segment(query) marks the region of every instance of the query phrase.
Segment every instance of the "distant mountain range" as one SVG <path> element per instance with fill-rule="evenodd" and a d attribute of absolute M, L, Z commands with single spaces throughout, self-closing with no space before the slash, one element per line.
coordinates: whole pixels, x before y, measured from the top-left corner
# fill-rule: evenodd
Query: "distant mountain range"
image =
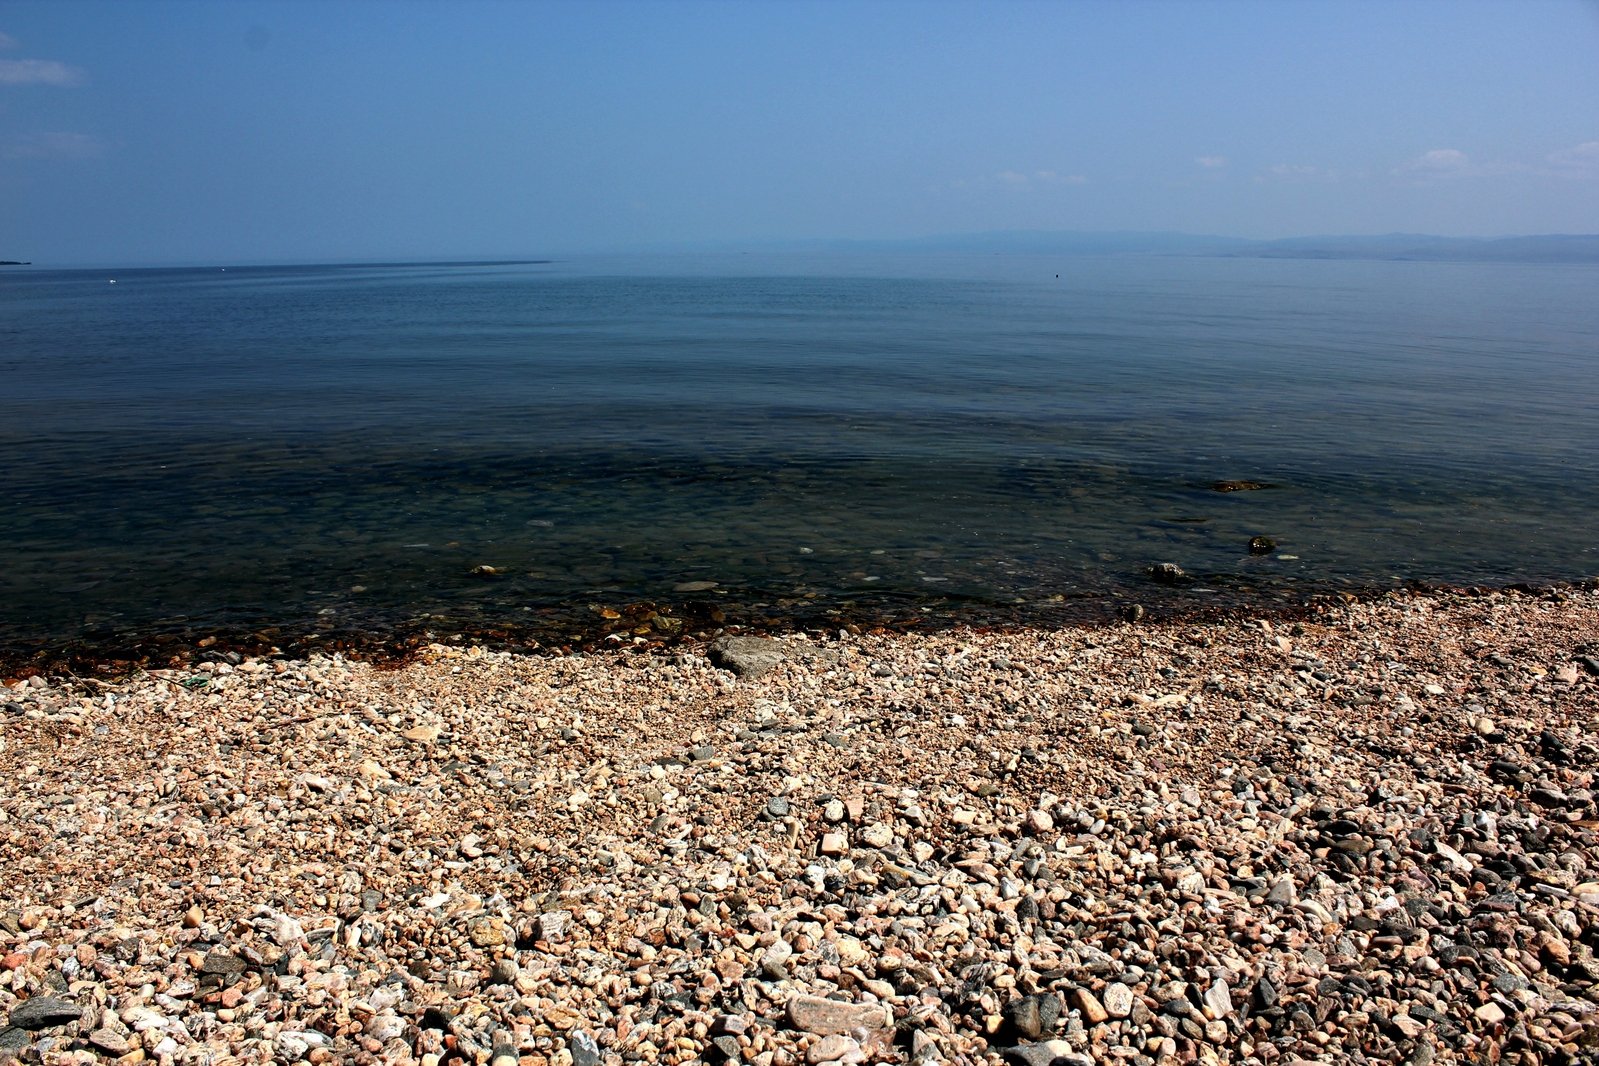
<path fill-rule="evenodd" d="M 1599 263 L 1599 234 L 1506 236 L 1502 237 L 1446 237 L 1416 234 L 1394 234 L 1359 236 L 1310 236 L 1263 240 L 1169 232 L 1120 231 L 994 231 L 897 239 L 827 239 L 696 242 L 651 245 L 631 250 L 655 252 L 704 251 L 735 251 L 918 254 L 952 253 L 1081 256 L 1167 256 L 1352 260 L 1556 263 Z M 0 260 L 0 267 L 32 265 L 26 262 Z M 510 261 L 542 263 L 544 259 Z M 475 265 L 471 262 L 435 265 Z"/>
<path fill-rule="evenodd" d="M 834 251 L 891 252 L 980 252 L 1063 255 L 1146 255 L 1269 258 L 1527 262 L 1599 262 L 1599 235 L 1542 235 L 1489 238 L 1462 238 L 1407 234 L 1360 236 L 1317 236 L 1262 240 L 1163 232 L 999 231 L 894 240 L 823 240 L 782 243 L 781 248 Z"/>

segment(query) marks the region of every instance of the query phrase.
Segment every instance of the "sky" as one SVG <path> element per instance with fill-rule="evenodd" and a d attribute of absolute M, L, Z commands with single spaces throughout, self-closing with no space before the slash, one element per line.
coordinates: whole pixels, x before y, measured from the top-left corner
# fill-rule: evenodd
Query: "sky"
<path fill-rule="evenodd" d="M 1599 232 L 1599 0 L 1000 0 L 965 2 L 866 0 L 175 0 L 0 0 L 0 258 L 62 265 L 528 257 L 686 244 L 826 238 L 889 239 L 998 230 L 1175 231 L 1248 237 L 1406 232 L 1456 236 Z"/>

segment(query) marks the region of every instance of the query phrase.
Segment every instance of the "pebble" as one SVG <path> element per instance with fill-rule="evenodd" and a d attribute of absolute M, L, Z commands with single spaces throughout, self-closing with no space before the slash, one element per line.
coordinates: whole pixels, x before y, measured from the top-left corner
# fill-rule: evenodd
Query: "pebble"
<path fill-rule="evenodd" d="M 1109 1017 L 1109 1013 L 1096 996 L 1088 989 L 1084 987 L 1078 987 L 1072 994 L 1074 1004 L 1081 1013 L 1085 1022 L 1091 1025 L 1096 1025 L 1105 1021 Z"/>
<path fill-rule="evenodd" d="M 861 838 L 864 844 L 870 847 L 881 849 L 889 847 L 893 843 L 894 837 L 892 829 L 884 823 L 874 823 L 862 829 Z"/>
<path fill-rule="evenodd" d="M 824 1037 L 806 1050 L 806 1062 L 816 1064 L 831 1061 L 860 1062 L 864 1057 L 860 1043 L 852 1037 L 841 1034 L 833 1034 Z"/>
<path fill-rule="evenodd" d="M 1106 986 L 1101 995 L 1101 1000 L 1106 1013 L 1111 1018 L 1121 1019 L 1129 1016 L 1132 1012 L 1135 998 L 1132 990 L 1125 985 L 1118 982 L 1112 982 Z"/>
<path fill-rule="evenodd" d="M 1 795 L 0 1045 L 25 1061 L 227 1061 L 561 1063 L 734 1061 L 764 1066 L 866 1061 L 1125 1063 L 1472 1061 L 1490 1051 L 1502 1066 L 1579 1062 L 1599 1038 L 1592 922 L 1598 912 L 1596 681 L 1529 668 L 1571 662 L 1599 629 L 1599 591 L 1410 595 L 1308 608 L 1291 620 L 1120 624 L 1085 630 L 763 637 L 784 655 L 768 673 L 737 678 L 696 644 L 571 657 L 435 645 L 393 670 L 330 656 L 217 663 L 120 680 L 56 679 L 5 691 L 7 786 Z"/>
<path fill-rule="evenodd" d="M 1206 1015 L 1213 1020 L 1225 1019 L 1233 1013 L 1233 1005 L 1229 988 L 1225 981 L 1217 980 L 1206 991 L 1203 998 Z"/>

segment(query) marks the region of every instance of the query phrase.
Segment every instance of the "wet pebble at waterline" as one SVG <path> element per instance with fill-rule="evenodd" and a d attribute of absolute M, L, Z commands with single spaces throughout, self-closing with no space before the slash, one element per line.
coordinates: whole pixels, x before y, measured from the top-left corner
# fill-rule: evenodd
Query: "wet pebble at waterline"
<path fill-rule="evenodd" d="M 736 1061 L 768 1066 L 830 1063 L 1589 1062 L 1599 1050 L 1599 821 L 1596 817 L 1599 591 L 1411 597 L 1326 609 L 1298 623 L 1176 624 L 920 636 L 790 635 L 739 648 L 765 657 L 756 671 L 713 665 L 705 647 L 543 658 L 437 645 L 395 671 L 332 657 L 241 660 L 102 683 L 40 677 L 0 692 L 8 782 L 0 805 L 0 1056 L 32 1061 L 575 1063 Z"/>

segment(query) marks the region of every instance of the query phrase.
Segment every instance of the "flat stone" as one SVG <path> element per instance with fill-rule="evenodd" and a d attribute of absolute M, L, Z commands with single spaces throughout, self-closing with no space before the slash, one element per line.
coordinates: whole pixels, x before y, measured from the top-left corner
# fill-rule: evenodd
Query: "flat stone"
<path fill-rule="evenodd" d="M 82 1017 L 82 1009 L 71 1001 L 49 996 L 36 996 L 14 1006 L 8 1024 L 19 1029 L 34 1031 L 66 1024 Z"/>
<path fill-rule="evenodd" d="M 824 1037 L 806 1051 L 806 1061 L 812 1065 L 833 1060 L 840 1060 L 853 1054 L 858 1056 L 862 1050 L 860 1043 L 850 1036 L 840 1034 L 831 1034 Z"/>
<path fill-rule="evenodd" d="M 100 1050 L 112 1055 L 121 1055 L 130 1051 L 131 1045 L 127 1037 L 122 1034 L 107 1028 L 101 1028 L 89 1034 L 88 1039 L 89 1043 Z"/>
<path fill-rule="evenodd" d="M 230 953 L 218 951 L 211 951 L 205 955 L 199 971 L 204 974 L 223 975 L 231 975 L 244 972 L 248 967 L 246 960 L 239 956 Z"/>
<path fill-rule="evenodd" d="M 893 842 L 894 836 L 892 829 L 886 824 L 880 822 L 867 826 L 861 833 L 861 839 L 868 846 L 875 848 L 885 848 Z"/>
<path fill-rule="evenodd" d="M 1001 1050 L 1005 1062 L 1018 1066 L 1095 1066 L 1091 1056 L 1077 1052 L 1072 1045 L 1063 1040 L 1052 1040 L 1039 1043 L 1023 1044 Z"/>
<path fill-rule="evenodd" d="M 870 1031 L 893 1029 L 892 1011 L 884 1004 L 861 1004 L 847 1003 L 804 994 L 792 996 L 786 1007 L 786 1017 L 789 1028 L 820 1035 L 847 1034 L 859 1029 Z"/>
<path fill-rule="evenodd" d="M 741 677 L 755 678 L 767 673 L 782 663 L 786 657 L 782 646 L 770 639 L 750 636 L 727 636 L 715 640 L 706 651 L 712 665 L 728 670 Z"/>

